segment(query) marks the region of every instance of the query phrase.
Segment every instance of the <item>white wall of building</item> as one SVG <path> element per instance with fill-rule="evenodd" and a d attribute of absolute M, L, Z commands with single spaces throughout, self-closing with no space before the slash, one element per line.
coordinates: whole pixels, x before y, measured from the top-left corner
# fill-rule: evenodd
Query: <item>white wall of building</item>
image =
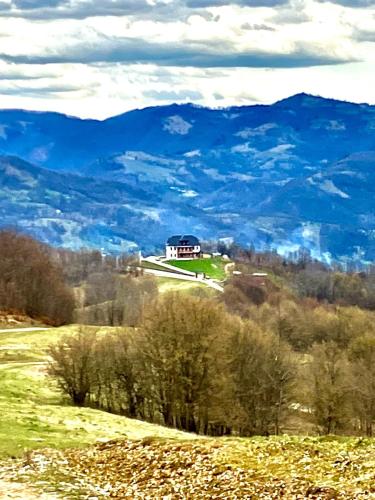
<path fill-rule="evenodd" d="M 166 245 L 166 259 L 177 259 L 178 257 L 178 251 L 176 246 L 172 246 Z M 200 245 L 197 245 L 193 247 L 193 253 L 200 253 L 201 248 Z"/>
<path fill-rule="evenodd" d="M 169 259 L 173 259 L 177 258 L 177 247 L 167 245 L 166 248 L 166 258 Z"/>

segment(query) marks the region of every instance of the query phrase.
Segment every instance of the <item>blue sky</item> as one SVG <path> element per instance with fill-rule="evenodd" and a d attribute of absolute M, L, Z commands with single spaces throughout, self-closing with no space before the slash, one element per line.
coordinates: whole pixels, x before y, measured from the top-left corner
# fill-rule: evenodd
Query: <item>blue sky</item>
<path fill-rule="evenodd" d="M 193 102 L 214 107 L 272 102 L 298 92 L 305 92 L 357 102 L 375 103 L 375 0 L 0 0 L 0 107 L 12 107 L 42 110 L 53 110 L 85 117 L 104 118 L 130 109 L 173 102 Z"/>

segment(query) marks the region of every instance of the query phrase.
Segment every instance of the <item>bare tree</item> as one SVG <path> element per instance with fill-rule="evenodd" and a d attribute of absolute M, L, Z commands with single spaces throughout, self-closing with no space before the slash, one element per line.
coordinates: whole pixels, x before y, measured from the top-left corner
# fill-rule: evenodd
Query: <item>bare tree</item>
<path fill-rule="evenodd" d="M 68 394 L 75 405 L 82 406 L 86 403 L 97 382 L 95 352 L 97 336 L 97 332 L 86 328 L 81 327 L 75 335 L 69 336 L 65 336 L 55 345 L 49 347 L 49 354 L 52 359 L 48 369 L 49 374 L 56 378 L 63 391 Z"/>
<path fill-rule="evenodd" d="M 294 377 L 295 370 L 291 352 L 288 345 L 271 333 L 263 331 L 253 323 L 248 321 L 244 323 L 238 323 L 237 329 L 234 333 L 232 344 L 232 370 L 234 386 L 235 399 L 237 406 L 237 414 L 235 418 L 241 434 L 249 435 L 260 434 L 279 433 L 281 424 L 290 399 L 290 391 Z"/>
<path fill-rule="evenodd" d="M 26 314 L 31 317 L 43 319 L 53 324 L 58 325 L 71 322 L 74 308 L 74 298 L 71 290 L 66 285 L 63 278 L 62 269 L 52 260 L 50 248 L 29 237 L 10 231 L 2 231 L 0 235 L 0 308 L 17 310 Z"/>
<path fill-rule="evenodd" d="M 215 396 L 220 392 L 219 381 L 224 374 L 226 334 L 227 327 L 225 314 L 222 307 L 210 300 L 176 294 L 167 294 L 150 307 L 141 326 L 140 348 L 151 384 L 154 399 L 157 403 L 165 424 L 187 430 L 208 432 L 211 424 L 210 411 Z"/>
<path fill-rule="evenodd" d="M 345 353 L 333 342 L 326 342 L 328 343 L 315 344 L 311 351 L 312 360 L 309 373 L 310 381 L 310 395 L 309 399 L 313 414 L 316 423 L 324 434 L 336 433 L 343 430 L 348 427 L 352 413 L 351 410 L 351 390 L 350 367 Z"/>
<path fill-rule="evenodd" d="M 360 423 L 360 428 L 365 432 L 367 436 L 372 436 L 375 419 L 375 335 L 369 333 L 354 340 L 349 349 L 349 357 L 352 363 L 353 379 L 353 403 L 355 414 L 359 419 Z"/>

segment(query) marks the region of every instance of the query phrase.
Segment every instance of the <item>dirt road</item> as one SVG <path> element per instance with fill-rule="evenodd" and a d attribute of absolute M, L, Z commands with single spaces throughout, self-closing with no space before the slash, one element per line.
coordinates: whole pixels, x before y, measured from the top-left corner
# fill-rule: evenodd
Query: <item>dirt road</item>
<path fill-rule="evenodd" d="M 29 327 L 25 328 L 19 327 L 21 328 L 14 328 L 0 329 L 0 333 L 20 332 L 29 332 L 44 331 L 49 330 L 49 328 L 41 327 Z"/>

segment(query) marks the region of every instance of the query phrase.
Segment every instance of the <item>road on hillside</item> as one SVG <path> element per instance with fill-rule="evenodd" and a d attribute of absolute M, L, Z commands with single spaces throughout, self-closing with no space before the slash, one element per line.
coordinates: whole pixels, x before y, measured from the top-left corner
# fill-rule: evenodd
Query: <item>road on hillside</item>
<path fill-rule="evenodd" d="M 0 329 L 0 333 L 19 332 L 28 332 L 45 331 L 50 329 L 51 328 L 41 327 L 29 327 L 25 328 L 14 328 Z"/>

